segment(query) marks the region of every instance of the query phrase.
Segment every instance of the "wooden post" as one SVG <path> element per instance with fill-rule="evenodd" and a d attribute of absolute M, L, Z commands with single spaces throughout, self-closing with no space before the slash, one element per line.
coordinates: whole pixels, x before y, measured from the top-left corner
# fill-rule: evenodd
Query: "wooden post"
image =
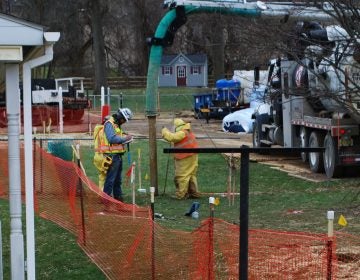
<path fill-rule="evenodd" d="M 132 189 L 132 202 L 133 214 L 133 218 L 135 218 L 135 205 L 136 201 L 135 196 L 136 196 L 135 187 L 135 171 L 136 163 L 134 162 L 132 163 L 131 172 L 131 176 L 130 180 Z"/>
<path fill-rule="evenodd" d="M 85 222 L 84 203 L 84 198 L 83 187 L 82 182 L 80 177 L 79 176 L 78 183 L 76 193 L 78 193 L 80 197 L 81 209 L 82 235 L 83 240 L 83 245 L 86 246 L 86 239 Z M 78 143 L 76 146 L 76 150 L 77 164 L 80 169 L 81 169 L 80 152 L 80 146 Z"/>

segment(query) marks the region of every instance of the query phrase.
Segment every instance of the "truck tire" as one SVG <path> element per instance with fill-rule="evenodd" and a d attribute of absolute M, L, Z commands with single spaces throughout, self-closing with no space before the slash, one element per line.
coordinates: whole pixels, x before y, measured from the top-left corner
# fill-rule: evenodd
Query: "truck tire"
<path fill-rule="evenodd" d="M 337 165 L 338 160 L 337 145 L 337 141 L 329 134 L 328 133 L 325 137 L 324 142 L 324 146 L 325 150 L 323 155 L 324 163 L 324 169 L 327 177 L 329 178 L 338 177 L 342 175 L 343 170 L 342 166 Z"/>
<path fill-rule="evenodd" d="M 323 164 L 323 153 L 319 152 L 312 152 L 310 153 L 309 154 L 309 164 L 310 168 L 313 173 L 318 173 L 323 172 L 324 165 Z M 316 148 L 321 147 L 323 146 L 323 142 L 324 136 L 320 133 L 318 131 L 314 131 L 310 133 L 309 142 L 309 147 L 312 148 Z"/>
<path fill-rule="evenodd" d="M 254 122 L 253 129 L 253 147 L 259 148 L 260 147 L 269 147 L 269 145 L 262 143 L 261 140 L 266 140 L 266 133 L 262 131 L 262 124 L 265 124 L 269 122 L 269 116 L 266 114 L 260 114 L 262 115 L 257 115 L 257 116 Z"/>
<path fill-rule="evenodd" d="M 300 130 L 300 146 L 301 148 L 305 148 L 308 147 L 308 143 L 309 141 L 308 136 L 308 132 L 306 128 L 305 127 L 301 127 Z M 303 162 L 307 162 L 308 160 L 308 153 L 306 152 L 301 152 L 301 158 Z"/>
<path fill-rule="evenodd" d="M 194 115 L 195 119 L 202 119 L 202 114 L 200 110 L 199 109 L 195 109 L 194 111 Z"/>

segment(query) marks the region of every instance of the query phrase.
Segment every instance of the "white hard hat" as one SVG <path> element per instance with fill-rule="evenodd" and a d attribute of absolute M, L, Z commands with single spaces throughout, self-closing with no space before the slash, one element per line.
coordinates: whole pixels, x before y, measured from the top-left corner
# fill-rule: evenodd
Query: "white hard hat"
<path fill-rule="evenodd" d="M 119 108 L 118 111 L 118 113 L 122 113 L 121 114 L 127 122 L 128 121 L 131 119 L 132 119 L 133 115 L 132 111 L 128 108 Z"/>

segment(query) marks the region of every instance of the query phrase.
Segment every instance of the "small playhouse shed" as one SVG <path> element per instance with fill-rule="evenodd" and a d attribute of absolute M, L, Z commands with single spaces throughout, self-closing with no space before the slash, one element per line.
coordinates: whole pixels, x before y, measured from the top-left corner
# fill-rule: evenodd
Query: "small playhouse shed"
<path fill-rule="evenodd" d="M 180 87 L 184 86 L 193 87 L 208 87 L 208 65 L 207 56 L 204 54 L 183 54 L 181 53 L 176 55 L 163 55 L 160 66 L 159 77 L 159 87 Z"/>

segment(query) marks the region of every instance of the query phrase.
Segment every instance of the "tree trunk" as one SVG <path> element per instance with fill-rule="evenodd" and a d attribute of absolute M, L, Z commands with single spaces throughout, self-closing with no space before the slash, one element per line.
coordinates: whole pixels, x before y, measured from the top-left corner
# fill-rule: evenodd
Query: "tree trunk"
<path fill-rule="evenodd" d="M 107 87 L 106 72 L 106 64 L 105 47 L 103 30 L 102 17 L 102 10 L 101 5 L 99 0 L 90 0 L 89 2 L 91 18 L 92 36 L 93 40 L 94 60 L 94 71 L 95 91 L 99 93 L 102 86 Z"/>
<path fill-rule="evenodd" d="M 213 73 L 215 81 L 224 78 L 224 58 L 225 44 L 223 30 L 223 24 L 221 23 L 221 19 L 215 20 L 218 22 L 213 25 L 215 27 L 214 30 L 212 44 L 213 44 L 211 49 L 213 66 Z"/>

